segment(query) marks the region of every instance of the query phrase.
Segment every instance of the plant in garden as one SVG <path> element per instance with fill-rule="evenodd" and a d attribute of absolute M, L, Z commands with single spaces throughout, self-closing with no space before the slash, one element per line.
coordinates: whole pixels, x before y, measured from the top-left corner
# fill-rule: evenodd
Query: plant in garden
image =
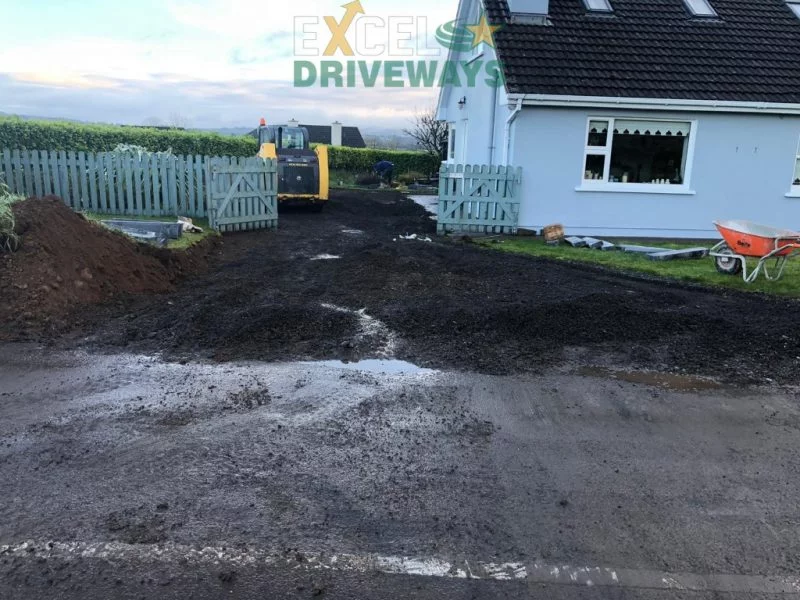
<path fill-rule="evenodd" d="M 383 180 L 377 175 L 373 173 L 366 173 L 356 176 L 355 181 L 356 185 L 363 186 L 368 186 L 379 185 Z"/>
<path fill-rule="evenodd" d="M 421 172 L 413 171 L 407 171 L 409 172 L 401 173 L 397 178 L 398 182 L 406 185 L 418 182 L 420 180 L 425 179 L 428 177 Z"/>
<path fill-rule="evenodd" d="M 436 158 L 437 160 L 442 161 L 446 159 L 449 134 L 447 123 L 436 118 L 436 109 L 432 108 L 423 112 L 418 112 L 414 119 L 412 129 L 404 129 L 403 132 L 413 138 L 422 149 Z"/>
<path fill-rule="evenodd" d="M 14 252 L 19 246 L 19 239 L 15 231 L 16 224 L 12 208 L 12 204 L 17 201 L 22 200 L 22 196 L 11 193 L 8 187 L 0 176 L 0 253 Z"/>
<path fill-rule="evenodd" d="M 382 160 L 391 161 L 395 166 L 395 172 L 403 173 L 413 171 L 421 173 L 430 174 L 438 172 L 441 164 L 440 158 L 425 152 L 415 151 L 395 151 L 375 149 L 361 149 L 345 147 L 329 147 L 329 163 L 331 169 L 357 173 L 371 172 L 375 164 Z"/>

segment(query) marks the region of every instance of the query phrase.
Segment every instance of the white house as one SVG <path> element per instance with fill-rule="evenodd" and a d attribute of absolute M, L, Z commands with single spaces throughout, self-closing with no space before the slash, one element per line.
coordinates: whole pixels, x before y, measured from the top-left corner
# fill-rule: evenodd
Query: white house
<path fill-rule="evenodd" d="M 451 61 L 500 61 L 504 83 L 495 87 L 484 80 L 469 88 L 464 81 L 442 87 L 437 115 L 449 124 L 451 145 L 448 160 L 455 163 L 522 166 L 520 226 L 535 229 L 551 223 L 563 223 L 569 233 L 618 236 L 715 237 L 713 220 L 744 219 L 800 230 L 800 0 L 460 0 L 457 19 L 463 24 L 481 24 L 493 31 L 493 40 L 470 51 L 451 51 Z"/>

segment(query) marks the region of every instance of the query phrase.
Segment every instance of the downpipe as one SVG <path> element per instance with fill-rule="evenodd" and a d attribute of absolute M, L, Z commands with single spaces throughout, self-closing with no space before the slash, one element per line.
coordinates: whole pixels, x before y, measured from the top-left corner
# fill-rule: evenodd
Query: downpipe
<path fill-rule="evenodd" d="M 488 157 L 489 155 L 488 165 L 492 166 L 494 162 L 495 148 L 495 134 L 496 118 L 498 94 L 499 75 L 496 74 L 494 81 L 492 99 L 490 118 L 489 122 L 490 126 L 489 133 L 489 138 Z"/>
<path fill-rule="evenodd" d="M 511 128 L 522 109 L 523 103 L 522 98 L 519 98 L 515 108 L 506 120 L 504 134 L 504 157 L 503 164 L 508 166 L 510 154 L 511 138 Z"/>

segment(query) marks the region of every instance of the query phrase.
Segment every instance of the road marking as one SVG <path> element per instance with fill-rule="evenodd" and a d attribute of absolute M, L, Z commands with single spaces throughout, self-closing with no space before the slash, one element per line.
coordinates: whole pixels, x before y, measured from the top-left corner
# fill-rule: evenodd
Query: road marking
<path fill-rule="evenodd" d="M 197 547 L 169 543 L 152 545 L 133 545 L 116 542 L 99 543 L 26 541 L 15 545 L 0 546 L 0 556 L 34 560 L 57 558 L 68 560 L 87 559 L 122 561 L 127 560 L 223 567 L 274 566 L 309 571 L 373 572 L 413 576 L 503 581 L 524 581 L 540 584 L 629 588 L 699 592 L 800 595 L 800 577 L 791 575 L 762 576 L 754 575 L 670 573 L 652 570 L 561 565 L 537 562 L 529 565 L 519 562 L 496 563 L 492 562 L 450 561 L 436 558 L 398 557 L 370 554 L 360 555 L 348 554 L 289 552 L 272 552 L 250 547 L 213 546 Z"/>

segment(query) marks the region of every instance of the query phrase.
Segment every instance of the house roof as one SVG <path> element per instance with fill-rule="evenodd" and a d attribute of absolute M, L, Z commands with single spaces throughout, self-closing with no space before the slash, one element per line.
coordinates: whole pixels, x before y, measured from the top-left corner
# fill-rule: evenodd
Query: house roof
<path fill-rule="evenodd" d="M 330 145 L 332 140 L 331 135 L 331 125 L 312 125 L 300 124 L 299 127 L 305 127 L 309 133 L 310 143 Z M 342 145 L 346 147 L 361 148 L 365 148 L 366 144 L 358 127 L 347 126 L 343 126 L 342 131 Z M 258 128 L 247 134 L 253 137 L 258 137 Z"/>
<path fill-rule="evenodd" d="M 549 19 L 553 25 L 513 22 L 506 0 L 483 0 L 488 20 L 503 26 L 495 34 L 495 44 L 505 72 L 507 92 L 554 95 L 792 103 L 800 103 L 800 21 L 783 0 L 710 0 L 719 17 L 711 19 L 691 17 L 682 0 L 610 0 L 614 10 L 613 15 L 588 13 L 582 0 L 549 0 Z"/>

